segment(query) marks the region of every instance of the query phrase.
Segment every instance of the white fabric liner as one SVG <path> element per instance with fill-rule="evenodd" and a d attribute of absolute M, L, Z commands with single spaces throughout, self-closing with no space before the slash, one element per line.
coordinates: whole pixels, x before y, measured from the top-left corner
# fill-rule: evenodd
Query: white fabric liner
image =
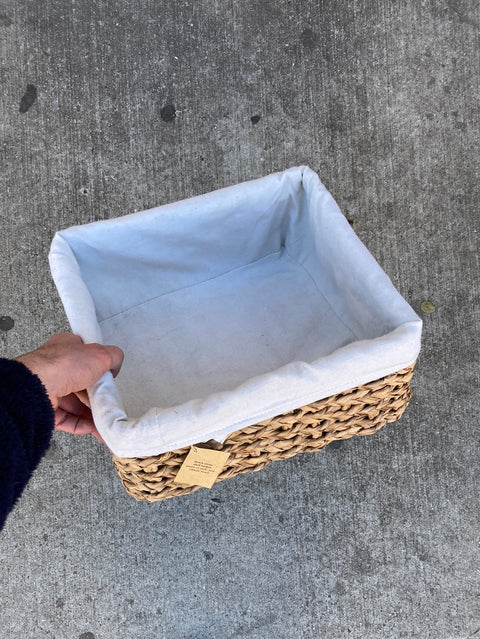
<path fill-rule="evenodd" d="M 414 362 L 419 352 L 422 323 L 351 229 L 317 175 L 307 167 L 300 167 L 151 210 L 60 231 L 53 240 L 50 255 L 51 270 L 73 332 L 86 342 L 115 343 L 125 351 L 125 363 L 116 381 L 109 372 L 88 391 L 96 426 L 112 452 L 121 457 L 154 455 L 212 439 L 222 442 L 228 434 L 257 422 L 390 374 Z"/>

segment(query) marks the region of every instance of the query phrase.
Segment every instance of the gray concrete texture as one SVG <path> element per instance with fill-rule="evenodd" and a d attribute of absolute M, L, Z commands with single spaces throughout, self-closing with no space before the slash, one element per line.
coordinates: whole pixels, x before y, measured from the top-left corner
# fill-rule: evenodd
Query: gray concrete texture
<path fill-rule="evenodd" d="M 302 455 L 191 495 L 154 505 L 136 502 L 126 494 L 115 473 L 108 450 L 93 439 L 59 434 L 0 536 L 1 578 L 0 635 L 10 639 L 287 639 L 404 638 L 465 639 L 480 636 L 480 455 L 478 423 L 479 349 L 479 46 L 480 6 L 476 0 L 295 0 L 136 0 L 49 0 L 3 0 L 0 4 L 1 147 L 0 324 L 1 355 L 16 356 L 69 326 L 49 274 L 47 255 L 53 232 L 71 225 L 109 218 L 198 194 L 303 163 L 316 170 L 346 215 L 355 219 L 358 234 L 424 321 L 423 347 L 413 385 L 414 399 L 402 420 L 375 435 L 334 445 L 315 455 Z M 433 302 L 434 313 L 423 312 L 423 301 Z"/>

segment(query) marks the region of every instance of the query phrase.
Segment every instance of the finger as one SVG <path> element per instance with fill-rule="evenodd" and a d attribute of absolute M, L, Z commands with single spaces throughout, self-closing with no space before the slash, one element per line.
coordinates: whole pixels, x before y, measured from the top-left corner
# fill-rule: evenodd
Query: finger
<path fill-rule="evenodd" d="M 82 390 L 74 393 L 75 396 L 79 399 L 81 403 L 90 408 L 91 408 L 90 403 L 89 396 L 88 398 L 88 393 L 86 390 Z"/>
<path fill-rule="evenodd" d="M 54 345 L 60 345 L 64 346 L 69 345 L 77 345 L 83 343 L 81 338 L 77 335 L 70 333 L 65 332 L 56 334 L 49 338 L 45 343 L 45 345 L 53 346 Z"/>
<path fill-rule="evenodd" d="M 61 397 L 74 392 L 82 391 L 95 383 L 108 371 L 112 370 L 115 375 L 119 371 L 123 358 L 123 352 L 118 347 L 112 346 L 107 347 L 97 343 L 81 344 L 76 348 L 64 353 L 62 359 L 61 364 L 54 369 L 55 378 L 51 384 L 55 394 Z M 62 370 L 63 375 L 59 377 Z"/>
<path fill-rule="evenodd" d="M 118 374 L 124 361 L 124 354 L 122 350 L 118 347 L 114 345 L 106 345 L 104 347 L 110 355 L 111 359 L 111 365 L 109 369 L 112 373 L 115 378 Z"/>
<path fill-rule="evenodd" d="M 102 443 L 106 444 L 104 440 L 96 428 L 92 420 L 69 414 L 62 409 L 57 409 L 56 414 L 56 422 L 55 429 L 64 432 L 75 435 L 86 435 L 91 434 Z"/>
<path fill-rule="evenodd" d="M 98 440 L 102 443 L 106 445 L 106 443 L 105 441 L 100 434 L 96 428 L 91 434 Z"/>
<path fill-rule="evenodd" d="M 96 429 L 92 419 L 90 418 L 79 417 L 78 415 L 73 415 L 60 408 L 56 410 L 55 416 L 56 418 L 55 429 L 61 431 L 76 435 L 90 434 L 95 432 Z"/>
<path fill-rule="evenodd" d="M 79 389 L 87 388 L 101 378 L 107 371 L 112 371 L 113 375 L 117 375 L 123 362 L 124 356 L 123 351 L 119 348 L 113 345 L 87 344 L 82 348 L 82 353 L 85 363 L 85 367 L 81 372 L 81 379 L 85 378 L 86 382 Z"/>
<path fill-rule="evenodd" d="M 96 428 L 90 409 L 77 397 L 77 393 L 60 399 L 59 407 L 55 412 L 55 429 L 77 435 L 91 434 L 98 439 L 101 443 L 105 444 L 105 442 Z"/>
<path fill-rule="evenodd" d="M 76 394 L 73 393 L 65 397 L 60 398 L 58 403 L 58 407 L 68 413 L 81 417 L 88 419 L 92 419 L 91 409 L 77 397 Z"/>

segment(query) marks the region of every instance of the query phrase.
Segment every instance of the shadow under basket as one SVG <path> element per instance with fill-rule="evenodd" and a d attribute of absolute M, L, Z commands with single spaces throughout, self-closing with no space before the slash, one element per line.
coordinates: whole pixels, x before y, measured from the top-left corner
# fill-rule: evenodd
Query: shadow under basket
<path fill-rule="evenodd" d="M 396 421 L 401 417 L 411 398 L 410 382 L 413 375 L 413 365 L 402 370 L 366 384 L 321 400 L 232 433 L 222 445 L 213 441 L 197 444 L 199 448 L 212 448 L 230 454 L 226 463 L 216 482 L 228 479 L 240 474 L 262 470 L 271 462 L 289 458 L 301 453 L 315 452 L 335 441 L 373 434 L 386 424 Z M 183 495 L 196 491 L 201 486 L 188 486 L 173 482 L 191 448 L 188 447 L 155 456 L 132 458 L 113 457 L 113 462 L 127 492 L 136 499 L 152 502 Z"/>

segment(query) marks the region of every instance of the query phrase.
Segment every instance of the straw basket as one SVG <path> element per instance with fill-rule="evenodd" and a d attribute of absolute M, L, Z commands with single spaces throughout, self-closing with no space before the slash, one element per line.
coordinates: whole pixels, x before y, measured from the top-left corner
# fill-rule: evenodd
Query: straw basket
<path fill-rule="evenodd" d="M 358 436 L 372 435 L 383 426 L 400 419 L 411 398 L 410 383 L 415 367 L 411 366 L 383 378 L 327 398 L 235 432 L 228 437 L 222 445 L 212 441 L 197 445 L 201 447 L 218 449 L 229 454 L 227 462 L 217 481 L 228 479 L 240 474 L 262 470 L 271 462 L 289 458 L 301 453 L 316 452 L 332 442 Z M 124 458 L 113 456 L 114 465 L 127 492 L 136 499 L 154 502 L 187 494 L 197 490 L 200 486 L 187 486 L 173 482 L 189 451 L 188 447 L 156 456 L 137 458 Z"/>
<path fill-rule="evenodd" d="M 72 329 L 86 343 L 117 344 L 126 356 L 118 378 L 107 373 L 87 391 L 96 427 L 114 456 L 113 461 L 128 493 L 139 500 L 157 501 L 191 492 L 239 474 L 260 470 L 273 461 L 321 449 L 332 441 L 370 434 L 400 417 L 409 400 L 412 369 L 420 351 L 422 322 L 351 228 L 318 176 L 308 167 L 295 167 L 272 175 L 146 211 L 61 230 L 54 236 L 49 256 L 51 270 Z"/>

